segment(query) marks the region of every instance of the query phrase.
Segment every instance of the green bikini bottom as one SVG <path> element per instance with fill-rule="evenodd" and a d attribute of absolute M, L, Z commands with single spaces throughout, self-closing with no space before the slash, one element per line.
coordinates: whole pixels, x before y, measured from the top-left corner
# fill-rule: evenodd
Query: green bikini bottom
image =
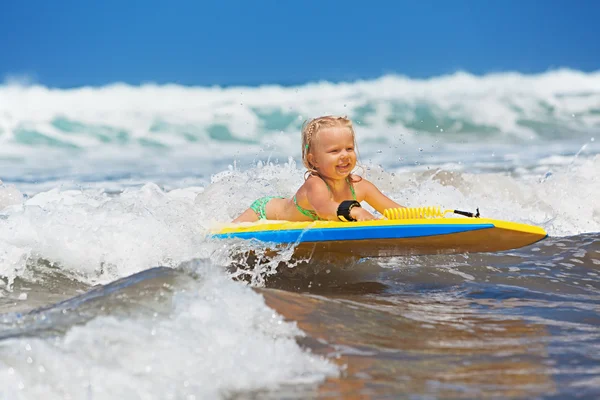
<path fill-rule="evenodd" d="M 250 209 L 252 209 L 257 215 L 259 219 L 259 220 L 266 219 L 267 219 L 266 212 L 266 206 L 269 201 L 275 198 L 284 198 L 286 197 L 274 196 L 266 196 L 256 200 L 251 204 Z"/>

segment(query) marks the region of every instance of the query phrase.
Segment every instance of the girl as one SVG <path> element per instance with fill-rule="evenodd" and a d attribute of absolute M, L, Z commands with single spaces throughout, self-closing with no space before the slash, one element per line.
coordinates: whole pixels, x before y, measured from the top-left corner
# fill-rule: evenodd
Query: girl
<path fill-rule="evenodd" d="M 302 159 L 307 171 L 308 177 L 292 198 L 264 197 L 257 200 L 233 222 L 252 222 L 263 219 L 272 220 L 305 221 L 309 220 L 362 221 L 376 219 L 371 213 L 361 207 L 360 202 L 365 201 L 382 214 L 386 208 L 402 207 L 380 192 L 371 182 L 352 174 L 357 162 L 355 134 L 351 121 L 344 117 L 324 116 L 307 121 L 302 128 Z"/>

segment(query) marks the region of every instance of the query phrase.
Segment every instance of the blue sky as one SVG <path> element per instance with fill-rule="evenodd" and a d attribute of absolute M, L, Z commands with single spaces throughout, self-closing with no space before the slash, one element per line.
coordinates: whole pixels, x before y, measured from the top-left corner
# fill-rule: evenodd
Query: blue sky
<path fill-rule="evenodd" d="M 574 0 L 570 1 L 496 0 L 330 1 L 326 0 L 190 1 L 124 0 L 84 1 L 33 1 L 4 1 L 0 6 L 0 78 L 28 76 L 37 82 L 54 87 L 71 87 L 122 82 L 137 84 L 148 82 L 194 85 L 255 85 L 263 83 L 294 84 L 320 80 L 338 81 L 372 78 L 391 73 L 421 78 L 450 73 L 461 70 L 482 74 L 509 70 L 530 73 L 565 67 L 587 71 L 600 70 L 600 1 Z"/>

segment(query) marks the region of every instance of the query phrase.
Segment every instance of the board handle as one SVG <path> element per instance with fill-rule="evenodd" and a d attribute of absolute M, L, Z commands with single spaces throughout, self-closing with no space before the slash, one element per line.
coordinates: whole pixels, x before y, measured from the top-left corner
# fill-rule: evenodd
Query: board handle
<path fill-rule="evenodd" d="M 478 207 L 476 213 L 466 212 L 468 211 L 452 210 L 446 210 L 442 211 L 440 207 L 432 206 L 425 206 L 427 207 L 397 208 L 389 208 L 384 211 L 384 217 L 391 220 L 406 219 L 444 218 L 446 213 L 452 213 L 472 218 L 480 218 L 479 208 Z"/>

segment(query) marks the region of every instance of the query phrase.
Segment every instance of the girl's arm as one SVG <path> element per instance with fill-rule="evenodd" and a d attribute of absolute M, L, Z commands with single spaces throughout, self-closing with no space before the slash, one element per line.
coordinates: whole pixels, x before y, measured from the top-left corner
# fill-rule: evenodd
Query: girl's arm
<path fill-rule="evenodd" d="M 337 213 L 337 207 L 340 205 L 331 200 L 329 190 L 324 182 L 320 179 L 308 179 L 305 184 L 306 190 L 306 198 L 311 206 L 320 218 L 328 220 L 338 220 Z"/>
<path fill-rule="evenodd" d="M 385 195 L 373 184 L 367 180 L 363 178 L 361 185 L 365 191 L 365 201 L 375 209 L 383 215 L 384 210 L 390 208 L 402 208 L 406 207 L 395 202 Z"/>

